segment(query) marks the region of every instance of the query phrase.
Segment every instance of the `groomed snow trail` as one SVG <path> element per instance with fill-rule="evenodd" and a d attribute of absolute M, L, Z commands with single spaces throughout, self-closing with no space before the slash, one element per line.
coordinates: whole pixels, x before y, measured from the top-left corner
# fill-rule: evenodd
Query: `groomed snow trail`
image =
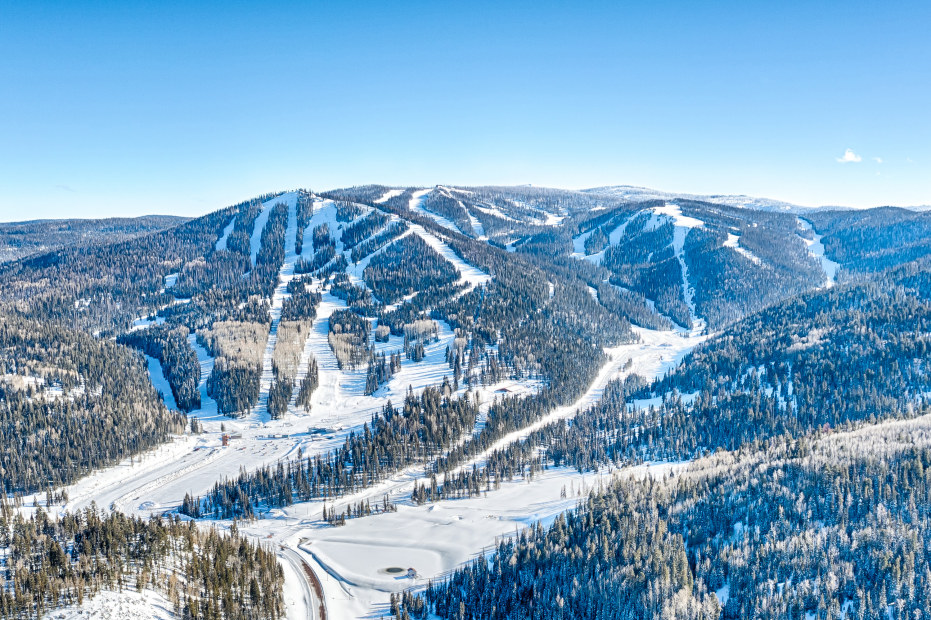
<path fill-rule="evenodd" d="M 215 250 L 219 251 L 227 249 L 227 244 L 229 236 L 233 230 L 236 222 L 236 216 L 234 215 L 231 219 L 228 225 L 225 227 L 221 236 L 217 241 L 215 245 Z"/>
<path fill-rule="evenodd" d="M 442 191 L 438 187 L 436 190 L 430 189 L 419 190 L 413 193 L 409 203 L 409 209 L 414 212 L 434 220 L 438 224 L 446 229 L 464 234 L 455 223 L 443 216 L 435 213 L 424 208 L 422 205 L 426 196 L 433 191 Z M 445 195 L 450 196 L 446 192 Z"/>
<path fill-rule="evenodd" d="M 271 323 L 263 357 L 262 372 L 260 383 L 260 395 L 258 403 L 252 408 L 249 417 L 258 422 L 266 423 L 271 419 L 268 410 L 268 403 L 269 391 L 274 377 L 273 370 L 273 355 L 277 341 L 277 334 L 281 316 L 284 299 L 291 296 L 287 291 L 287 286 L 294 277 L 294 269 L 297 258 L 295 249 L 297 227 L 296 214 L 297 192 L 292 192 L 275 198 L 275 203 L 286 203 L 288 208 L 288 222 L 285 234 L 285 258 L 278 275 L 278 281 L 272 298 L 270 311 Z"/>
<path fill-rule="evenodd" d="M 148 355 L 144 355 L 147 363 L 148 373 L 156 390 L 160 393 L 167 408 L 173 411 L 179 411 L 178 407 L 169 383 L 158 360 Z"/>
<path fill-rule="evenodd" d="M 653 208 L 654 213 L 670 218 L 674 221 L 673 249 L 679 261 L 682 272 L 682 287 L 683 297 L 689 311 L 693 332 L 699 333 L 705 330 L 705 321 L 697 316 L 694 300 L 694 289 L 689 282 L 688 269 L 684 256 L 684 245 L 685 239 L 690 229 L 704 226 L 704 222 L 695 218 L 684 216 L 679 206 L 670 202 L 661 207 Z"/>
<path fill-rule="evenodd" d="M 741 247 L 739 243 L 740 236 L 728 232 L 726 241 L 724 242 L 723 247 L 731 248 L 757 265 L 762 265 L 762 260 L 757 256 L 745 248 Z"/>
<path fill-rule="evenodd" d="M 606 386 L 611 380 L 637 373 L 649 379 L 660 377 L 667 371 L 677 366 L 687 353 L 708 337 L 697 333 L 689 334 L 673 331 L 658 331 L 633 326 L 633 330 L 642 341 L 605 349 L 608 359 L 584 394 L 571 404 L 556 408 L 531 424 L 508 434 L 498 440 L 487 449 L 460 466 L 456 471 L 469 469 L 474 465 L 482 465 L 492 453 L 527 437 L 533 432 L 553 422 L 573 417 L 580 411 L 592 406 L 600 400 Z M 627 370 L 621 370 L 629 360 L 633 363 Z"/>
<path fill-rule="evenodd" d="M 835 285 L 837 271 L 841 265 L 825 256 L 825 248 L 822 240 L 823 236 L 816 233 L 813 228 L 811 222 L 802 218 L 797 218 L 799 226 L 804 230 L 810 230 L 814 238 L 810 239 L 799 236 L 805 243 L 811 256 L 819 260 L 826 279 L 824 288 L 829 288 Z"/>

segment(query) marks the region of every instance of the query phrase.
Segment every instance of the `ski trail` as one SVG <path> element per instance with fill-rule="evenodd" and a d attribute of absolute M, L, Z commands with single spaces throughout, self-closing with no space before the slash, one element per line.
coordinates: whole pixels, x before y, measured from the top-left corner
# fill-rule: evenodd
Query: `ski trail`
<path fill-rule="evenodd" d="M 595 264 L 601 264 L 605 253 L 608 247 L 618 245 L 623 237 L 629 224 L 638 213 L 633 213 L 611 231 L 606 248 L 592 255 L 586 255 L 584 245 L 587 240 L 597 228 L 582 234 L 573 239 L 573 257 L 590 261 Z"/>
<path fill-rule="evenodd" d="M 804 230 L 811 230 L 814 237 L 810 240 L 800 236 L 806 245 L 809 253 L 813 257 L 819 260 L 826 279 L 824 288 L 828 288 L 833 287 L 836 281 L 836 274 L 841 265 L 825 256 L 825 247 L 822 241 L 823 236 L 816 233 L 813 228 L 812 224 L 807 220 L 801 218 L 797 218 L 799 226 Z"/>
<path fill-rule="evenodd" d="M 296 214 L 297 194 L 293 192 L 276 198 L 275 203 L 282 202 L 288 205 L 288 222 L 285 234 L 285 258 L 278 275 L 278 282 L 273 295 L 270 311 L 271 323 L 263 357 L 262 371 L 260 383 L 260 395 L 258 403 L 251 410 L 250 417 L 261 423 L 266 423 L 271 419 L 267 408 L 269 392 L 273 378 L 273 357 L 284 299 L 291 296 L 287 291 L 287 286 L 294 276 L 294 267 L 297 260 L 294 241 L 297 229 Z M 291 243 L 286 242 L 291 239 Z"/>
<path fill-rule="evenodd" d="M 198 384 L 198 390 L 200 394 L 201 404 L 200 408 L 191 411 L 188 415 L 200 418 L 211 418 L 219 415 L 218 406 L 215 400 L 207 394 L 207 381 L 213 371 L 215 360 L 206 349 L 199 344 L 196 339 L 196 336 L 193 332 L 188 335 L 188 341 L 191 346 L 197 355 L 201 370 L 200 377 Z"/>
<path fill-rule="evenodd" d="M 318 387 L 311 398 L 311 412 L 326 412 L 344 400 L 340 383 L 340 371 L 337 359 L 329 345 L 328 339 L 330 318 L 335 310 L 345 308 L 345 304 L 339 299 L 328 293 L 323 293 L 321 303 L 318 309 L 317 317 L 305 343 L 305 352 L 316 357 L 318 365 Z"/>
<path fill-rule="evenodd" d="M 260 250 L 262 234 L 269 218 L 272 208 L 280 202 L 285 202 L 288 196 L 294 194 L 286 194 L 270 199 L 262 204 L 262 209 L 259 215 L 256 219 L 250 240 L 250 250 L 251 264 L 256 265 L 257 256 Z"/>
<path fill-rule="evenodd" d="M 459 200 L 460 207 L 461 205 L 466 212 L 469 219 L 475 236 L 477 240 L 487 240 L 488 238 L 485 232 L 482 224 L 475 216 L 470 209 L 469 209 Z"/>
<path fill-rule="evenodd" d="M 438 224 L 446 229 L 464 234 L 456 224 L 445 217 L 423 208 L 422 204 L 426 195 L 434 190 L 428 189 L 424 189 L 413 193 L 409 205 L 409 209 L 414 212 L 427 217 L 433 220 Z M 447 192 L 445 195 L 450 196 Z"/>
<path fill-rule="evenodd" d="M 740 236 L 729 232 L 727 234 L 727 240 L 724 242 L 723 247 L 727 247 L 732 249 L 757 265 L 762 265 L 762 260 L 757 256 L 745 248 L 741 247 L 739 243 Z"/>
<path fill-rule="evenodd" d="M 174 411 L 178 411 L 179 409 L 176 403 L 170 384 L 165 376 L 159 360 L 146 354 L 143 354 L 146 360 L 148 372 L 151 381 L 157 392 L 161 394 L 163 401 L 168 409 Z"/>
<path fill-rule="evenodd" d="M 695 289 L 689 284 L 688 269 L 684 255 L 684 245 L 685 239 L 690 229 L 704 226 L 701 220 L 683 215 L 679 206 L 669 202 L 662 207 L 654 208 L 654 213 L 667 216 L 673 220 L 675 226 L 672 245 L 675 255 L 679 261 L 682 273 L 682 286 L 683 298 L 688 308 L 693 332 L 699 333 L 705 330 L 705 321 L 697 316 L 694 300 Z"/>
<path fill-rule="evenodd" d="M 601 398 L 605 388 L 611 380 L 636 373 L 650 379 L 657 378 L 678 365 L 688 352 L 708 337 L 697 333 L 684 334 L 674 331 L 659 331 L 636 327 L 632 328 L 640 338 L 639 342 L 604 349 L 609 359 L 602 367 L 584 394 L 571 404 L 554 408 L 536 421 L 520 429 L 510 432 L 496 441 L 489 447 L 455 469 L 453 473 L 482 465 L 492 453 L 527 437 L 533 432 L 553 422 L 574 417 L 576 413 L 597 403 Z M 632 366 L 623 369 L 629 360 Z"/>
<path fill-rule="evenodd" d="M 380 204 L 386 202 L 390 199 L 399 195 L 403 194 L 405 190 L 401 189 L 389 189 L 385 194 L 378 199 L 374 201 L 376 204 Z"/>
<path fill-rule="evenodd" d="M 466 262 L 451 248 L 434 234 L 424 229 L 421 225 L 410 223 L 410 230 L 417 234 L 432 248 L 444 258 L 454 265 L 461 275 L 459 282 L 467 284 L 470 290 L 476 286 L 483 284 L 491 280 L 491 275 Z"/>
<path fill-rule="evenodd" d="M 231 219 L 228 225 L 225 227 L 221 236 L 217 241 L 215 245 L 215 250 L 218 251 L 227 249 L 227 244 L 229 236 L 233 230 L 236 222 L 236 214 Z"/>

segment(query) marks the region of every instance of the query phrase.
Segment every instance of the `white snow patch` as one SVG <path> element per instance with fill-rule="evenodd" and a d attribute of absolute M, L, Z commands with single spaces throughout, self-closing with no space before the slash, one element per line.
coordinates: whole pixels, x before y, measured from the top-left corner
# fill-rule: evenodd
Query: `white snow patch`
<path fill-rule="evenodd" d="M 80 604 L 47 611 L 47 617 L 53 620 L 85 620 L 89 618 L 103 620 L 126 620 L 130 618 L 158 620 L 172 620 L 176 618 L 173 605 L 165 596 L 154 590 L 144 589 L 141 593 L 128 588 L 121 591 L 103 590 Z"/>
<path fill-rule="evenodd" d="M 762 264 L 762 260 L 753 253 L 739 245 L 739 236 L 731 233 L 727 233 L 727 239 L 722 246 L 730 248 L 758 265 Z"/>
<path fill-rule="evenodd" d="M 386 202 L 390 199 L 397 196 L 403 194 L 405 190 L 401 189 L 389 189 L 386 193 L 373 202 L 380 204 Z"/>
<path fill-rule="evenodd" d="M 229 223 L 224 229 L 222 234 L 215 244 L 215 250 L 219 251 L 222 250 L 226 250 L 229 236 L 233 230 L 235 225 L 236 219 L 235 214 L 231 219 Z"/>
<path fill-rule="evenodd" d="M 811 256 L 819 260 L 826 277 L 825 289 L 834 286 L 836 279 L 836 275 L 840 265 L 836 262 L 828 258 L 825 254 L 825 248 L 822 240 L 823 236 L 815 233 L 812 224 L 807 220 L 801 218 L 797 218 L 800 227 L 804 230 L 808 230 L 812 231 L 813 238 L 809 239 L 799 236 L 805 243 Z"/>

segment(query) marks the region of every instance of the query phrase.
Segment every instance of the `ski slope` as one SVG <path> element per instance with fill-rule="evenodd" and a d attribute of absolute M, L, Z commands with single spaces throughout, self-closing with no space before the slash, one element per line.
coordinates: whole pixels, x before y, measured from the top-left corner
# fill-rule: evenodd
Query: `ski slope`
<path fill-rule="evenodd" d="M 808 249 L 809 254 L 820 262 L 823 271 L 826 279 L 824 287 L 829 288 L 835 285 L 837 272 L 840 267 L 840 264 L 828 258 L 825 254 L 825 248 L 822 240 L 823 236 L 816 233 L 809 221 L 802 218 L 797 218 L 800 227 L 804 230 L 808 230 L 812 232 L 812 239 L 808 239 L 804 237 L 800 237 L 805 243 Z"/>
<path fill-rule="evenodd" d="M 234 214 L 229 223 L 224 229 L 221 236 L 218 239 L 215 245 L 215 250 L 218 251 L 227 249 L 228 238 L 233 230 L 236 222 L 236 217 Z"/>

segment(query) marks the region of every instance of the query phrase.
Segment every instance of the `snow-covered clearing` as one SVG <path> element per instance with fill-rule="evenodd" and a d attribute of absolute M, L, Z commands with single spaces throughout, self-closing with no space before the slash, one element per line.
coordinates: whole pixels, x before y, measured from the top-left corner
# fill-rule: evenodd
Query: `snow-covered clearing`
<path fill-rule="evenodd" d="M 762 264 L 762 260 L 757 256 L 745 248 L 741 247 L 739 244 L 740 237 L 732 233 L 727 233 L 727 238 L 723 245 L 724 246 L 732 249 L 754 263 L 758 265 Z"/>
<path fill-rule="evenodd" d="M 405 189 L 390 189 L 378 199 L 374 201 L 377 205 L 385 202 L 392 198 L 400 195 L 404 193 Z"/>
<path fill-rule="evenodd" d="M 152 325 L 160 325 L 165 323 L 164 317 L 155 316 L 151 318 L 139 318 L 134 320 L 132 326 L 132 331 L 134 331 L 147 328 Z"/>
<path fill-rule="evenodd" d="M 825 254 L 825 248 L 822 240 L 823 236 L 815 232 L 811 223 L 804 219 L 798 217 L 799 228 L 812 231 L 812 239 L 808 239 L 800 236 L 805 243 L 811 256 L 819 260 L 826 277 L 825 288 L 830 288 L 835 284 L 836 276 L 840 264 L 828 258 Z"/>
<path fill-rule="evenodd" d="M 169 384 L 169 383 L 158 360 L 148 355 L 144 355 L 147 363 L 147 367 L 149 375 L 155 388 L 161 394 L 167 408 L 174 411 L 179 410 Z"/>
<path fill-rule="evenodd" d="M 236 216 L 234 215 L 231 219 L 229 223 L 224 229 L 221 236 L 217 241 L 215 245 L 215 250 L 219 251 L 227 249 L 227 244 L 229 236 L 233 230 L 236 222 Z"/>
<path fill-rule="evenodd" d="M 140 592 L 128 588 L 121 591 L 105 590 L 80 603 L 47 612 L 47 617 L 53 620 L 84 620 L 89 618 L 96 620 L 124 620 L 131 619 L 172 620 L 177 617 L 174 613 L 174 605 L 160 593 L 146 588 Z"/>

